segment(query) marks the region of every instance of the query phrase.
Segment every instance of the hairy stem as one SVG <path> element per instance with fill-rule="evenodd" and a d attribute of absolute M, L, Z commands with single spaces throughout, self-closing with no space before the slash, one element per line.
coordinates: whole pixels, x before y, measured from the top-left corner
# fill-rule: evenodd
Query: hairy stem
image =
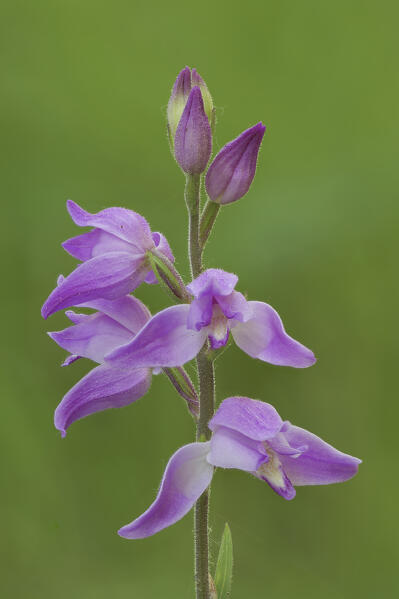
<path fill-rule="evenodd" d="M 196 502 L 194 519 L 195 529 L 195 575 L 196 599 L 209 599 L 210 595 L 209 582 L 209 548 L 208 533 L 209 487 Z M 208 423 L 214 412 L 214 406 L 215 386 L 213 361 L 207 358 L 207 347 L 205 344 L 197 358 L 197 363 L 200 392 L 199 418 L 197 423 L 196 440 L 201 441 L 207 440 L 211 437 L 208 427 Z M 191 272 L 194 279 L 200 274 L 202 269 L 202 251 L 199 234 L 200 182 L 200 177 L 187 175 L 185 197 L 189 214 L 189 251 Z"/>

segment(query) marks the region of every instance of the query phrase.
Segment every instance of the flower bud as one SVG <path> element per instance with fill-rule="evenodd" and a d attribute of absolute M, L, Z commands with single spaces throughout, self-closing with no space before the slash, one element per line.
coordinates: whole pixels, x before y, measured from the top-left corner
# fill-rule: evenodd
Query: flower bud
<path fill-rule="evenodd" d="M 191 174 L 200 174 L 205 170 L 211 154 L 212 142 L 211 128 L 207 117 L 204 110 L 204 103 L 200 88 L 196 85 L 191 91 L 176 131 L 174 149 L 176 160 L 184 172 Z"/>
<path fill-rule="evenodd" d="M 200 88 L 204 104 L 204 109 L 210 123 L 213 127 L 214 119 L 214 109 L 212 97 L 204 81 L 194 67 L 191 71 L 187 65 L 179 74 L 174 84 L 168 104 L 167 110 L 168 132 L 171 145 L 173 152 L 174 140 L 177 128 L 190 94 L 193 87 L 197 86 Z"/>
<path fill-rule="evenodd" d="M 266 127 L 261 122 L 245 131 L 235 139 L 224 146 L 214 159 L 208 170 L 206 177 L 206 188 L 209 198 L 213 201 L 220 204 L 227 204 L 236 201 L 246 194 L 251 184 L 255 174 L 258 153 Z"/>

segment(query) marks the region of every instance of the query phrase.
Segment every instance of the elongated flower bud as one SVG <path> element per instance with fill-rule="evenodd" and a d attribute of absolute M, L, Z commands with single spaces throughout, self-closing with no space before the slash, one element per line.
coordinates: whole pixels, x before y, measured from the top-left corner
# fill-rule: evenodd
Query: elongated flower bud
<path fill-rule="evenodd" d="M 168 104 L 167 112 L 168 130 L 169 139 L 173 152 L 175 134 L 180 120 L 189 97 L 192 88 L 196 86 L 200 88 L 204 104 L 204 109 L 210 124 L 213 125 L 215 119 L 214 114 L 215 112 L 212 97 L 207 86 L 202 78 L 198 73 L 195 68 L 191 70 L 187 65 L 179 74 L 174 84 Z"/>
<path fill-rule="evenodd" d="M 199 174 L 203 172 L 206 167 L 211 154 L 212 144 L 212 138 L 210 125 L 204 110 L 204 104 L 200 88 L 196 86 L 191 91 L 180 121 L 176 131 L 174 150 L 176 160 L 184 172 L 191 174 Z"/>
<path fill-rule="evenodd" d="M 266 127 L 261 122 L 256 125 L 243 132 L 240 136 L 224 146 L 215 158 L 210 166 L 206 176 L 206 189 L 210 199 L 215 202 L 221 204 L 227 204 L 236 201 L 246 194 L 251 184 L 255 174 L 258 153 Z"/>

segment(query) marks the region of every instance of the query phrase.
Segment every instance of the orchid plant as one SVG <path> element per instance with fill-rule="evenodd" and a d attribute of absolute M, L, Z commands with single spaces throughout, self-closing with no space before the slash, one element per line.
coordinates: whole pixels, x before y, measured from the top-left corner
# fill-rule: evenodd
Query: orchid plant
<path fill-rule="evenodd" d="M 144 513 L 119 530 L 120 536 L 129 539 L 148 537 L 175 523 L 195 507 L 195 586 L 197 599 L 229 597 L 231 581 L 222 580 L 219 570 L 213 578 L 209 572 L 208 531 L 209 491 L 215 468 L 236 468 L 253 475 L 286 500 L 294 499 L 296 486 L 327 484 L 346 481 L 356 474 L 360 460 L 341 452 L 306 430 L 283 421 L 274 407 L 262 401 L 240 396 L 225 398 L 216 410 L 214 361 L 232 338 L 238 347 L 253 358 L 279 366 L 306 368 L 316 363 L 313 352 L 288 334 L 276 310 L 263 301 L 249 301 L 237 288 L 238 276 L 220 269 L 204 267 L 203 252 L 221 207 L 238 200 L 247 193 L 253 180 L 265 127 L 261 122 L 248 129 L 221 149 L 208 167 L 212 152 L 212 137 L 216 122 L 213 101 L 207 86 L 196 70 L 186 67 L 179 74 L 173 87 L 167 110 L 168 132 L 171 150 L 186 179 L 185 200 L 188 209 L 189 257 L 192 281 L 186 284 L 174 265 L 174 256 L 166 238 L 159 232 L 152 232 L 144 217 L 126 208 L 107 208 L 93 215 L 70 200 L 66 205 L 75 225 L 91 229 L 64 242 L 63 248 L 81 263 L 67 277 L 61 276 L 41 309 L 44 319 L 64 308 L 72 325 L 61 331 L 49 333 L 50 337 L 69 353 L 63 367 L 85 357 L 98 364 L 66 394 L 55 411 L 55 425 L 64 437 L 71 423 L 96 412 L 128 405 L 145 395 L 150 388 L 152 375 L 162 373 L 171 381 L 178 394 L 183 397 L 196 425 L 196 441 L 178 449 L 169 460 L 155 501 Z M 132 294 L 143 283 L 160 284 L 175 304 L 152 316 L 147 307 Z M 193 382 L 183 366 L 196 359 L 197 380 Z M 221 552 L 220 569 L 228 570 L 224 561 L 232 551 L 231 539 Z M 204 183 L 207 199 L 201 202 Z"/>

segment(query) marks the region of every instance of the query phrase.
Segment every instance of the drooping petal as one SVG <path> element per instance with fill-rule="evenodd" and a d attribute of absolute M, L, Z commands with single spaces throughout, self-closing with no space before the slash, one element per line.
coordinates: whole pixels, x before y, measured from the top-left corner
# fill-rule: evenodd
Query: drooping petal
<path fill-rule="evenodd" d="M 300 456 L 295 458 L 287 455 L 281 455 L 280 459 L 284 469 L 292 484 L 300 486 L 305 485 L 320 485 L 346 481 L 356 474 L 361 460 L 339 451 L 309 431 L 285 422 L 282 431 L 291 447 L 299 447 L 303 450 Z"/>
<path fill-rule="evenodd" d="M 220 405 L 218 409 L 208 425 L 209 429 L 215 432 L 220 426 L 232 429 L 253 440 L 258 441 L 264 441 L 275 436 L 279 431 L 282 425 L 282 420 L 274 407 L 267 403 L 245 397 L 236 396 L 225 399 Z"/>
<path fill-rule="evenodd" d="M 102 364 L 91 371 L 72 388 L 64 397 L 55 412 L 55 427 L 65 436 L 67 428 L 75 421 L 96 412 L 111 408 L 123 407 L 142 397 L 150 387 L 151 379 L 151 374 L 149 369 L 126 370 L 122 371 L 104 364 Z"/>
<path fill-rule="evenodd" d="M 250 356 L 270 363 L 275 365 L 290 366 L 297 368 L 305 368 L 314 364 L 316 360 L 312 351 L 288 335 L 277 312 L 268 304 L 261 302 L 248 302 L 253 308 L 253 317 L 245 323 L 240 323 L 232 329 L 232 334 L 237 345 Z"/>
<path fill-rule="evenodd" d="M 113 300 L 102 299 L 92 300 L 79 305 L 79 307 L 91 308 L 105 314 L 135 334 L 142 328 L 151 317 L 151 314 L 147 307 L 137 297 L 127 295 Z M 88 316 L 86 315 L 78 315 L 81 316 Z"/>
<path fill-rule="evenodd" d="M 193 443 L 182 447 L 170 458 L 165 471 L 157 497 L 151 506 L 139 517 L 129 524 L 121 528 L 117 533 L 121 536 L 128 539 L 136 539 L 148 537 L 175 523 L 186 515 L 209 485 L 213 474 L 213 467 L 207 462 L 206 457 L 209 450 L 209 442 L 204 443 Z"/>
<path fill-rule="evenodd" d="M 127 242 L 136 248 L 137 251 L 144 252 L 151 249 L 154 245 L 151 235 L 151 230 L 146 220 L 140 215 L 128 209 L 116 207 L 107 208 L 95 214 L 92 214 L 86 211 L 73 201 L 67 200 L 67 209 L 72 219 L 78 226 L 87 227 L 95 227 L 113 235 Z"/>
<path fill-rule="evenodd" d="M 132 338 L 132 333 L 128 329 L 121 325 L 111 318 L 101 313 L 97 313 L 89 316 L 84 320 L 75 325 L 58 332 L 50 332 L 49 335 L 54 341 L 64 349 L 71 353 L 81 357 L 85 357 L 99 363 L 103 362 L 104 355 L 108 353 L 118 346 L 128 343 Z"/>
<path fill-rule="evenodd" d="M 206 331 L 199 332 L 187 329 L 188 304 L 169 307 L 154 316 L 150 320 L 130 343 L 115 350 L 106 357 L 106 361 L 121 367 L 170 367 L 181 366 L 192 359 L 197 355 L 206 339 Z"/>
<path fill-rule="evenodd" d="M 136 248 L 127 242 L 115 236 L 100 229 L 94 229 L 91 231 L 67 240 L 62 243 L 62 247 L 72 256 L 81 261 L 86 261 L 100 254 L 116 251 L 131 252 L 137 252 Z"/>
<path fill-rule="evenodd" d="M 78 305 L 98 298 L 115 299 L 132 291 L 143 281 L 148 271 L 148 266 L 142 256 L 137 257 L 131 254 L 119 252 L 112 252 L 94 258 L 80 265 L 54 289 L 42 307 L 42 316 L 46 318 L 60 309 Z"/>
<path fill-rule="evenodd" d="M 253 315 L 253 308 L 242 293 L 234 291 L 229 296 L 220 296 L 216 295 L 215 299 L 224 314 L 228 319 L 232 319 L 241 322 L 247 322 Z"/>
<path fill-rule="evenodd" d="M 209 463 L 217 467 L 228 468 L 235 468 L 250 472 L 256 471 L 264 462 L 268 461 L 268 457 L 262 445 L 259 441 L 255 441 L 235 430 L 220 426 L 216 430 L 211 439 L 211 448 L 207 458 Z"/>
<path fill-rule="evenodd" d="M 206 270 L 202 273 L 187 286 L 188 291 L 196 298 L 204 297 L 204 295 L 215 296 L 228 296 L 233 292 L 238 280 L 237 275 L 224 271 L 220 269 L 211 268 Z"/>

